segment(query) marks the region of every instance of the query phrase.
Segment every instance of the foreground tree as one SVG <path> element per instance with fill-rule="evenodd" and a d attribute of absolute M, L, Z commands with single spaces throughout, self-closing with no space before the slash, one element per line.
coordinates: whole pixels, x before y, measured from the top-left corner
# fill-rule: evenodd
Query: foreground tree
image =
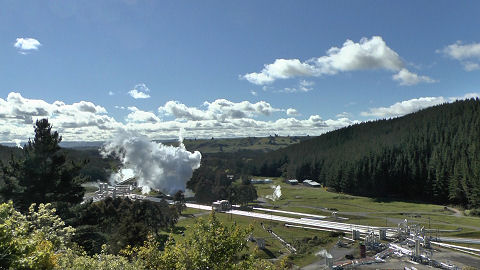
<path fill-rule="evenodd" d="M 164 251 L 160 251 L 160 247 L 158 243 L 151 238 L 140 248 L 132 249 L 125 251 L 128 255 L 136 257 L 138 263 L 147 269 L 157 269 L 161 270 L 180 269 L 221 269 L 225 270 L 234 269 L 245 269 L 249 270 L 264 269 L 283 269 L 283 266 L 276 266 L 265 260 L 255 258 L 253 254 L 248 255 L 247 237 L 252 232 L 252 228 L 242 228 L 234 223 L 230 226 L 222 224 L 212 212 L 207 222 L 201 218 L 191 229 L 190 234 L 182 241 L 175 242 L 172 238 L 167 241 Z"/>
<path fill-rule="evenodd" d="M 55 213 L 55 209 L 49 204 L 40 204 L 37 211 L 35 205 L 30 206 L 28 213 L 24 215 L 14 209 L 12 202 L 0 204 L 0 269 L 52 269 L 56 266 L 59 255 L 58 252 L 70 247 L 70 239 L 74 232 L 72 227 L 65 226 L 64 222 Z"/>
<path fill-rule="evenodd" d="M 0 182 L 2 185 L 0 188 L 0 194 L 4 201 L 13 200 L 16 207 L 24 213 L 32 203 L 53 203 L 58 210 L 63 210 L 70 206 L 81 202 L 84 194 L 84 189 L 80 184 L 86 180 L 78 174 L 84 164 L 77 164 L 73 162 L 67 162 L 65 154 L 61 152 L 59 144 L 62 139 L 56 131 L 52 132 L 52 127 L 47 119 L 36 120 L 35 129 L 35 137 L 26 144 L 23 150 L 22 157 L 18 160 L 12 156 L 7 165 L 0 164 L 1 169 L 3 173 L 0 177 Z"/>

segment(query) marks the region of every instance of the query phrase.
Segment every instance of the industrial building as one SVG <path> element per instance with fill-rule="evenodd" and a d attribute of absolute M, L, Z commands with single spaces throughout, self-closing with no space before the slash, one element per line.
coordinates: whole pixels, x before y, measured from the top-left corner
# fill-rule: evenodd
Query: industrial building
<path fill-rule="evenodd" d="M 137 199 L 137 197 L 145 197 L 143 196 L 132 193 L 135 188 L 133 185 L 123 184 L 121 184 L 113 186 L 109 186 L 108 183 L 107 183 L 102 182 L 98 184 L 99 189 L 95 193 L 93 197 L 93 201 L 97 201 L 102 200 L 108 197 L 116 198 L 118 197 L 134 199 Z"/>

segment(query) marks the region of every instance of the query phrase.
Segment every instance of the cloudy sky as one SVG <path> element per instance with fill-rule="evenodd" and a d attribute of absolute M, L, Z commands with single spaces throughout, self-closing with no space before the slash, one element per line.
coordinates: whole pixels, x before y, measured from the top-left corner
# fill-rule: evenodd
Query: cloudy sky
<path fill-rule="evenodd" d="M 479 3 L 475 1 L 172 1 L 22 1 L 0 0 L 0 132 L 0 142 L 24 141 L 33 135 L 32 125 L 36 119 L 47 117 L 66 140 L 98 141 L 107 139 L 122 131 L 137 132 L 155 139 L 175 138 L 182 127 L 186 130 L 184 136 L 196 138 L 283 135 L 316 135 L 361 121 L 400 116 L 429 106 L 476 96 L 480 93 L 480 34 Z"/>

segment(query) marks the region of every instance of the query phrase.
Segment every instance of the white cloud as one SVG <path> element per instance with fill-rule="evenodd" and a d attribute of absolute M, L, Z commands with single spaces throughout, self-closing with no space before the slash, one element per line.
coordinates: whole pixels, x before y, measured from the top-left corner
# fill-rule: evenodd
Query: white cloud
<path fill-rule="evenodd" d="M 407 70 L 407 69 L 403 68 L 396 74 L 392 75 L 393 80 L 398 81 L 400 85 L 410 86 L 411 85 L 415 85 L 419 83 L 432 83 L 436 82 L 436 81 L 426 76 L 420 76 Z"/>
<path fill-rule="evenodd" d="M 296 116 L 300 115 L 300 114 L 296 109 L 292 108 L 288 108 L 286 111 L 286 114 L 290 116 Z"/>
<path fill-rule="evenodd" d="M 467 62 L 463 62 L 464 69 L 467 71 L 472 71 L 480 69 L 480 67 L 479 63 L 477 63 L 466 61 Z"/>
<path fill-rule="evenodd" d="M 437 97 L 424 97 L 416 98 L 404 101 L 398 102 L 388 107 L 384 107 L 372 108 L 367 112 L 362 112 L 361 115 L 367 117 L 371 116 L 379 118 L 389 118 L 401 116 L 418 111 L 422 109 L 441 104 L 458 100 L 480 97 L 478 93 L 469 93 L 461 97 L 452 97 L 446 98 L 441 96 Z"/>
<path fill-rule="evenodd" d="M 298 59 L 276 59 L 272 64 L 268 64 L 259 72 L 248 73 L 241 77 L 254 84 L 261 85 L 269 84 L 278 79 L 287 79 L 297 77 L 318 77 L 324 75 L 332 75 L 343 72 L 362 70 L 381 69 L 395 72 L 399 72 L 404 69 L 405 64 L 396 52 L 386 45 L 385 41 L 379 36 L 373 36 L 371 39 L 363 38 L 357 43 L 350 40 L 346 41 L 341 48 L 333 47 L 328 50 L 326 55 L 303 62 Z M 425 76 L 418 76 L 422 80 L 417 80 L 417 83 L 433 80 Z M 293 92 L 292 88 L 286 91 Z M 412 76 L 416 74 L 409 72 Z M 403 84 L 407 86 L 413 84 Z"/>
<path fill-rule="evenodd" d="M 480 61 L 480 43 L 463 44 L 460 40 L 455 43 L 447 46 L 441 50 L 437 50 L 437 53 L 442 53 L 447 56 L 453 59 L 460 61 L 466 71 L 471 71 L 476 70 L 480 68 L 478 61 Z"/>
<path fill-rule="evenodd" d="M 313 81 L 301 80 L 299 83 L 299 89 L 302 91 L 307 92 L 312 90 L 314 88 L 312 87 L 315 83 Z"/>
<path fill-rule="evenodd" d="M 14 47 L 24 52 L 26 51 L 37 50 L 41 45 L 41 43 L 37 40 L 33 38 L 17 38 L 15 44 L 14 42 Z"/>
<path fill-rule="evenodd" d="M 450 57 L 457 60 L 463 60 L 467 59 L 476 58 L 480 59 L 480 43 L 462 44 L 463 43 L 459 41 L 455 43 L 447 46 L 443 49 L 436 52 L 441 52 Z"/>
<path fill-rule="evenodd" d="M 62 131 L 63 137 L 67 139 L 74 138 L 81 136 L 87 140 L 98 140 L 108 135 L 108 130 L 112 130 L 119 127 L 119 123 L 113 118 L 107 115 L 108 113 L 105 108 L 87 101 L 82 101 L 71 104 L 66 104 L 61 101 L 56 101 L 51 103 L 41 100 L 24 98 L 20 93 L 10 92 L 5 100 L 0 97 L 0 125 L 11 133 L 9 140 L 0 134 L 0 141 L 9 141 L 12 139 L 18 139 L 25 140 L 32 135 L 32 123 L 38 119 L 43 118 L 49 118 L 50 121 L 57 129 Z"/>
<path fill-rule="evenodd" d="M 111 139 L 117 131 L 133 132 L 145 135 L 153 139 L 169 139 L 178 137 L 178 129 L 185 129 L 185 136 L 201 138 L 221 137 L 264 136 L 275 133 L 281 135 L 319 135 L 328 131 L 358 122 L 347 118 L 331 119 L 323 120 L 319 115 L 312 115 L 305 119 L 285 118 L 278 118 L 274 116 L 275 112 L 286 112 L 289 116 L 295 115 L 296 109 L 290 108 L 286 110 L 277 108 L 264 101 L 254 103 L 246 101 L 234 102 L 224 99 L 220 99 L 210 102 L 206 102 L 199 108 L 188 106 L 179 102 L 171 101 L 159 108 L 160 115 L 172 115 L 175 119 L 166 121 L 154 113 L 134 107 L 115 106 L 119 109 L 125 109 L 129 111 L 123 122 L 116 121 L 105 108 L 88 101 L 83 101 L 67 104 L 62 101 L 56 101 L 52 103 L 41 100 L 25 98 L 21 94 L 13 92 L 4 99 L 0 99 L 0 141 L 9 142 L 16 140 L 26 141 L 33 136 L 32 122 L 41 118 L 48 118 L 55 130 L 59 131 L 65 141 L 99 141 Z"/>
<path fill-rule="evenodd" d="M 253 96 L 257 96 L 259 94 L 255 91 L 251 90 L 250 92 Z"/>
<path fill-rule="evenodd" d="M 215 120 L 224 121 L 227 119 L 234 119 L 252 117 L 260 115 L 268 116 L 275 112 L 280 111 L 280 109 L 274 108 L 268 103 L 264 101 L 260 101 L 255 103 L 251 103 L 247 101 L 244 101 L 236 103 L 225 99 L 218 99 L 212 102 L 203 102 L 206 109 L 202 110 L 195 107 L 189 107 L 177 101 L 169 101 L 157 110 L 168 115 L 173 115 L 176 119 L 191 120 Z"/>
<path fill-rule="evenodd" d="M 348 118 L 352 116 L 351 113 L 345 112 L 344 112 L 337 114 L 336 117 L 339 118 Z"/>
<path fill-rule="evenodd" d="M 114 92 L 110 91 L 108 93 L 109 96 L 113 96 L 114 94 Z"/>
<path fill-rule="evenodd" d="M 132 98 L 133 97 L 135 99 L 143 99 L 150 98 L 150 95 L 146 92 L 150 92 L 150 89 L 144 83 L 140 83 L 136 85 L 135 85 L 134 89 L 133 89 L 128 92 Z"/>
<path fill-rule="evenodd" d="M 314 76 L 315 72 L 315 67 L 307 63 L 303 63 L 297 59 L 276 59 L 273 64 L 265 65 L 264 69 L 259 73 L 250 73 L 242 76 L 250 82 L 255 84 L 260 85 L 271 83 L 277 79 L 286 79 L 291 78 L 297 76 Z"/>
<path fill-rule="evenodd" d="M 132 123 L 142 123 L 146 122 L 151 123 L 157 123 L 161 121 L 159 117 L 157 116 L 152 112 L 144 111 L 139 109 L 135 107 L 128 107 L 128 109 L 132 112 L 127 115 L 126 120 L 127 122 Z"/>
<path fill-rule="evenodd" d="M 253 103 L 247 101 L 235 102 L 224 99 L 220 99 L 210 102 L 206 102 L 198 108 L 188 106 L 179 102 L 171 101 L 159 108 L 160 115 L 134 107 L 125 108 L 117 105 L 119 109 L 128 109 L 128 113 L 123 122 L 116 121 L 104 107 L 88 101 L 81 101 L 69 104 L 61 101 L 49 102 L 42 100 L 25 98 L 19 93 L 12 92 L 4 99 L 0 98 L 0 141 L 14 142 L 16 140 L 26 141 L 33 136 L 32 124 L 35 120 L 46 117 L 60 133 L 66 141 L 78 140 L 87 141 L 99 141 L 111 139 L 117 130 L 139 133 L 154 139 L 170 139 L 178 137 L 178 129 L 185 129 L 184 137 L 207 138 L 257 136 L 267 136 L 271 134 L 288 135 L 319 135 L 323 133 L 360 122 L 350 119 L 351 114 L 345 113 L 338 114 L 335 119 L 323 119 L 318 115 L 310 115 L 303 119 L 297 119 L 291 116 L 299 116 L 298 112 L 295 108 L 281 109 L 275 107 L 264 101 Z M 373 108 L 366 112 L 362 112 L 363 116 L 379 118 L 394 117 L 402 115 L 431 106 L 460 99 L 479 97 L 479 93 L 470 93 L 459 97 L 424 97 L 396 103 L 388 107 Z M 274 112 L 286 112 L 288 118 L 277 118 Z M 171 115 L 175 118 L 171 120 L 162 120 L 161 115 Z"/>

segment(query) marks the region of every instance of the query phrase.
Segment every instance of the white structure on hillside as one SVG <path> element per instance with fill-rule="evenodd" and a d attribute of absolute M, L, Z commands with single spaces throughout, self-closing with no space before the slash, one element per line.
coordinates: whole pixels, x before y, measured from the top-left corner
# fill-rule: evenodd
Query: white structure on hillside
<path fill-rule="evenodd" d="M 95 192 L 95 195 L 93 196 L 93 200 L 96 201 L 102 200 L 108 197 L 116 198 L 119 197 L 127 197 L 131 199 L 137 199 L 137 197 L 141 197 L 143 196 L 139 195 L 133 193 L 134 187 L 133 185 L 127 185 L 125 184 L 121 185 L 109 186 L 108 183 L 101 182 L 100 184 L 99 182 L 99 190 Z"/>
<path fill-rule="evenodd" d="M 297 179 L 288 179 L 287 178 L 286 183 L 292 185 L 297 185 L 299 183 Z"/>
<path fill-rule="evenodd" d="M 307 179 L 303 181 L 303 183 L 305 186 L 316 187 L 321 187 L 321 186 L 318 182 L 311 180 Z"/>
<path fill-rule="evenodd" d="M 231 209 L 232 207 L 229 201 L 227 200 L 220 200 L 212 203 L 212 209 L 216 211 L 227 211 Z"/>
<path fill-rule="evenodd" d="M 250 180 L 251 184 L 270 184 L 274 182 L 270 179 L 252 179 Z"/>

